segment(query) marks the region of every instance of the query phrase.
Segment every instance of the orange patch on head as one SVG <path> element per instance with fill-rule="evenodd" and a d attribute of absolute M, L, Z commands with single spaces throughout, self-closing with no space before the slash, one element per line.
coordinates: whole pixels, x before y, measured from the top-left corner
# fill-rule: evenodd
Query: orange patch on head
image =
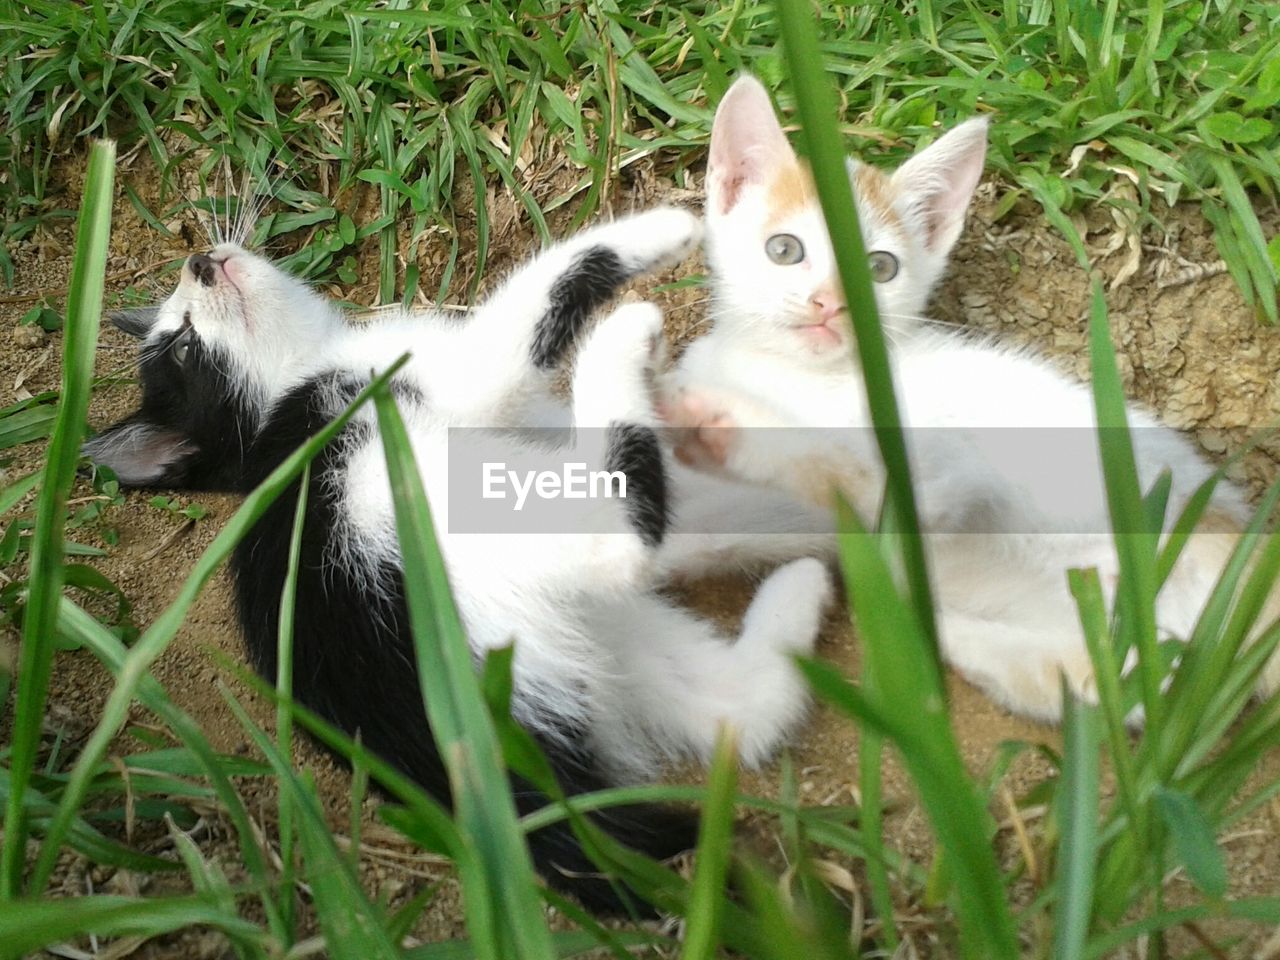
<path fill-rule="evenodd" d="M 817 203 L 816 192 L 809 169 L 798 160 L 782 167 L 768 186 L 768 215 L 767 226 L 771 228 L 789 216 L 804 208 Z"/>
<path fill-rule="evenodd" d="M 864 164 L 857 164 L 854 175 L 854 186 L 855 192 L 864 209 L 874 212 L 880 223 L 901 233 L 902 229 L 901 219 L 894 206 L 895 192 L 890 178 L 878 169 Z"/>
<path fill-rule="evenodd" d="M 798 160 L 781 168 L 768 187 L 768 218 L 765 226 L 772 228 L 792 214 L 809 206 L 817 206 L 818 199 L 810 168 L 802 161 Z M 902 229 L 901 218 L 894 206 L 895 191 L 890 178 L 876 168 L 859 164 L 854 173 L 854 190 L 863 210 L 870 212 L 880 224 L 901 233 Z"/>

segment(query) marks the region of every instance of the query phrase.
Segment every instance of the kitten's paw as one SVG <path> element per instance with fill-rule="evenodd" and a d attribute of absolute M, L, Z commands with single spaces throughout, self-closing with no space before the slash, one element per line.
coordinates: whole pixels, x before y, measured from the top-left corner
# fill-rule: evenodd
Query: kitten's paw
<path fill-rule="evenodd" d="M 573 380 L 575 419 L 579 426 L 602 425 L 617 421 L 651 425 L 655 423 L 650 386 L 653 368 L 662 340 L 662 313 L 654 304 L 644 302 L 621 305 L 594 329 L 578 353 Z"/>
<path fill-rule="evenodd" d="M 781 607 L 790 611 L 790 615 L 801 628 L 791 633 L 779 633 L 778 638 L 782 648 L 789 652 L 810 654 L 816 645 L 821 618 L 834 602 L 835 590 L 831 576 L 825 564 L 816 558 L 803 558 L 788 563 L 770 575 L 764 583 L 779 599 Z"/>
<path fill-rule="evenodd" d="M 683 389 L 661 401 L 658 407 L 659 416 L 666 422 L 676 458 L 687 466 L 708 470 L 720 470 L 726 467 L 739 440 L 740 429 L 736 418 L 727 410 L 727 406 L 711 393 L 695 389 Z"/>
<path fill-rule="evenodd" d="M 656 365 L 665 354 L 665 339 L 663 333 L 663 316 L 661 310 L 654 304 L 644 301 L 623 303 L 603 321 L 592 339 L 603 335 L 604 350 L 609 351 L 622 364 L 652 376 Z"/>
<path fill-rule="evenodd" d="M 659 207 L 615 221 L 606 228 L 620 251 L 627 255 L 641 272 L 675 264 L 685 259 L 697 248 L 702 238 L 702 224 L 700 218 L 685 210 L 673 207 Z"/>

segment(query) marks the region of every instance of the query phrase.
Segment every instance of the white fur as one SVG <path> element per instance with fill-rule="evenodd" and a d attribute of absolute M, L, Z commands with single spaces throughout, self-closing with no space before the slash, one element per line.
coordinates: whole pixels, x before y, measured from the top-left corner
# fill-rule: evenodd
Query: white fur
<path fill-rule="evenodd" d="M 886 329 L 935 588 L 943 655 L 968 678 L 1015 711 L 1051 721 L 1061 713 L 1059 675 L 1081 696 L 1094 696 L 1093 676 L 1065 573 L 1069 567 L 1096 567 L 1109 588 L 1118 573 L 1101 470 L 1090 390 L 1027 351 L 937 331 L 918 316 L 958 234 L 982 165 L 986 124 L 970 120 L 913 157 L 892 176 L 891 209 L 858 199 L 867 251 L 891 251 L 901 260 L 898 276 L 874 289 Z M 664 407 L 680 434 L 686 460 L 826 502 L 833 482 L 843 488 L 867 521 L 875 517 L 885 479 L 845 316 L 835 340 L 816 343 L 796 328 L 813 319 L 814 292 L 837 283 L 830 241 L 815 203 L 769 226 L 772 167 L 756 164 L 730 204 L 718 201 L 721 180 L 709 174 L 708 235 L 717 293 L 712 331 L 692 345 L 664 384 Z M 1171 519 L 1213 471 L 1191 442 L 1136 406 L 1128 411 L 1144 490 L 1167 468 L 1174 478 L 1168 514 Z M 762 87 L 745 78 L 727 94 L 712 138 L 779 164 L 793 162 L 777 148 L 781 131 Z M 1186 639 L 1222 568 L 1190 548 L 1160 595 L 1157 614 L 1162 635 Z M 803 263 L 778 266 L 765 256 L 765 240 L 778 231 L 801 237 L 808 255 Z M 1242 491 L 1223 481 L 1213 502 L 1217 512 L 1242 525 L 1248 513 Z M 1268 687 L 1280 682 L 1280 668 L 1272 664 Z M 1195 535 L 1202 547 L 1214 534 Z"/>
<path fill-rule="evenodd" d="M 554 396 L 550 374 L 530 364 L 530 344 L 553 283 L 581 250 L 604 244 L 630 265 L 650 267 L 684 258 L 700 238 L 699 222 L 685 211 L 658 209 L 584 232 L 549 250 L 517 272 L 466 320 L 407 311 L 363 325 L 347 324 L 332 304 L 238 246 L 217 247 L 224 273 L 208 288 L 185 270 L 179 288 L 163 308 L 153 338 L 189 321 L 212 355 L 226 363 L 262 417 L 280 394 L 309 377 L 336 369 L 360 377 L 385 369 L 407 350 L 413 354 L 400 379 L 422 395 L 400 403 L 429 499 L 456 602 L 475 654 L 514 643 L 516 719 L 553 735 L 567 725 L 585 728 L 607 764 L 622 776 L 644 775 L 662 757 L 707 757 L 722 722 L 735 725 L 747 764 L 764 761 L 803 716 L 808 697 L 788 657 L 812 649 L 831 590 L 826 571 L 815 561 L 800 561 L 777 572 L 761 587 L 738 639 L 668 602 L 653 589 L 659 578 L 705 569 L 727 554 L 737 566 L 812 552 L 826 540 L 823 514 L 791 501 L 791 511 L 812 530 L 755 550 L 726 524 L 737 521 L 721 504 L 741 504 L 750 487 L 698 477 L 686 493 L 676 489 L 676 515 L 693 517 L 697 526 L 668 536 L 670 547 L 650 548 L 635 534 L 619 500 L 600 500 L 593 533 L 479 534 L 450 531 L 448 459 L 460 444 L 490 442 L 450 433 L 450 428 L 564 426 L 574 455 L 596 466 L 603 463 L 599 429 L 615 421 L 653 425 L 651 369 L 661 316 L 650 304 L 623 306 L 599 323 L 579 347 L 570 404 Z M 382 449 L 375 437 L 350 441 L 333 481 L 342 506 L 334 563 L 344 565 L 376 591 L 378 563 L 398 560 L 392 503 Z M 769 505 L 784 498 L 764 491 L 755 499 Z M 508 432 L 511 451 L 521 442 Z M 368 408 L 358 416 L 373 424 Z"/>

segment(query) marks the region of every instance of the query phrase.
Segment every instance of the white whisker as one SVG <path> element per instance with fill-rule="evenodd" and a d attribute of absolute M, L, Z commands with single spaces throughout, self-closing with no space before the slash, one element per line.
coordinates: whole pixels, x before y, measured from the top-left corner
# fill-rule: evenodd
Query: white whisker
<path fill-rule="evenodd" d="M 953 329 L 962 329 L 967 328 L 965 324 L 950 321 L 946 321 L 921 315 L 900 313 L 885 311 L 880 315 L 887 319 L 911 321 L 925 325 Z"/>

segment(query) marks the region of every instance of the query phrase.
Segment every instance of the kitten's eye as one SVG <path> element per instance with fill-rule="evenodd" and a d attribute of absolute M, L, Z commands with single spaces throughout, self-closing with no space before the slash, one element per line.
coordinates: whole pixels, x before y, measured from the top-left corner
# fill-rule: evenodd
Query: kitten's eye
<path fill-rule="evenodd" d="M 875 251 L 869 254 L 869 267 L 873 281 L 877 283 L 884 283 L 890 281 L 897 275 L 899 268 L 899 261 L 894 255 L 885 251 Z"/>
<path fill-rule="evenodd" d="M 802 261 L 805 256 L 804 246 L 799 238 L 790 234 L 777 234 L 770 237 L 766 242 L 765 248 L 767 256 L 775 263 L 782 265 L 793 265 Z"/>
<path fill-rule="evenodd" d="M 176 363 L 181 366 L 185 364 L 189 351 L 189 342 L 184 338 L 175 344 L 172 351 L 172 355 Z"/>

